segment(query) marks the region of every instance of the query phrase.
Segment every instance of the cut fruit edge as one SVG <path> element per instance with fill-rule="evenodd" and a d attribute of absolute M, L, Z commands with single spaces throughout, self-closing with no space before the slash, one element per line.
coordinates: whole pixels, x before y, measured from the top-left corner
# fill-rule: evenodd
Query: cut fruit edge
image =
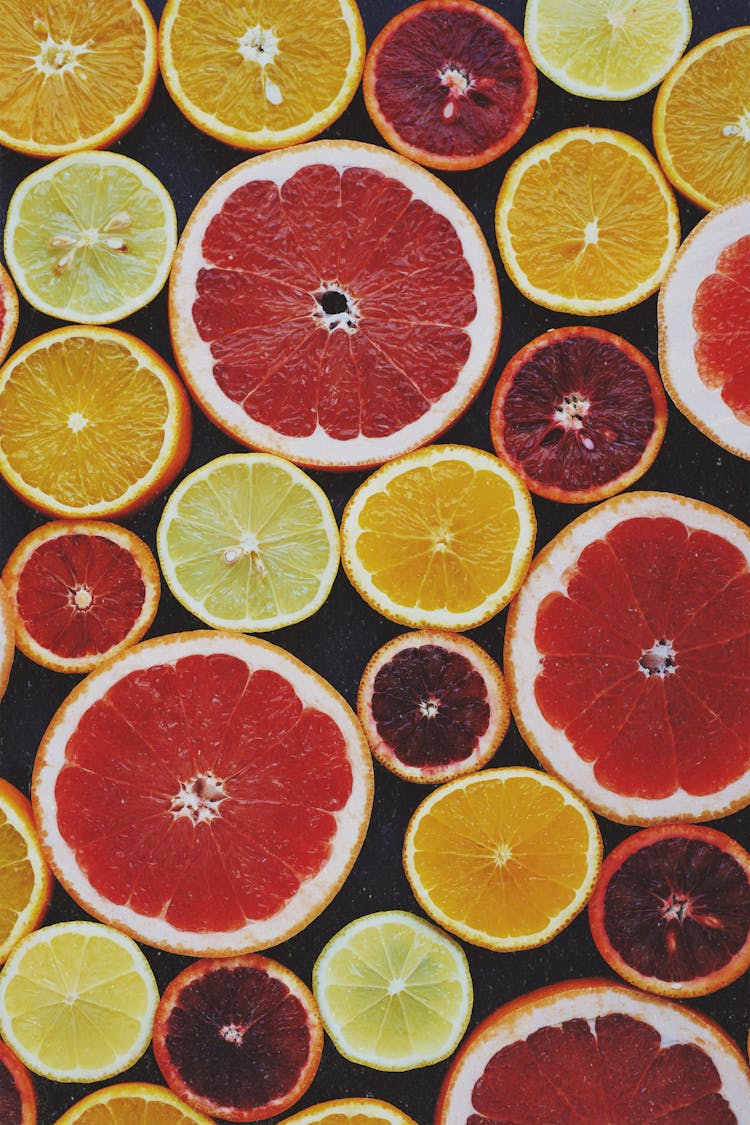
<path fill-rule="evenodd" d="M 341 1119 L 354 1118 L 357 1125 L 415 1125 L 413 1120 L 395 1106 L 374 1098 L 354 1097 L 336 1099 L 314 1105 L 295 1114 L 291 1117 L 284 1118 L 280 1125 L 340 1125 Z M 360 1116 L 364 1117 L 364 1121 L 360 1121 Z"/>
<path fill-rule="evenodd" d="M 149 1083 L 135 1081 L 116 1084 L 99 1089 L 87 1095 L 73 1105 L 56 1121 L 54 1125 L 75 1125 L 82 1120 L 85 1125 L 96 1125 L 97 1116 L 88 1117 L 88 1111 L 122 1100 L 130 1099 L 172 1108 L 180 1112 L 182 1116 L 179 1120 L 175 1119 L 172 1125 L 184 1125 L 188 1120 L 196 1125 L 216 1125 L 213 1121 L 190 1107 L 167 1087 Z M 116 1122 L 113 1118 L 110 1125 L 131 1125 L 123 1116 L 119 1116 Z"/>
<path fill-rule="evenodd" d="M 33 883 L 26 906 L 18 914 L 5 942 L 0 945 L 0 964 L 6 959 L 21 939 L 39 926 L 49 905 L 53 888 L 52 874 L 44 857 L 30 803 L 23 793 L 6 780 L 0 779 L 0 810 L 8 825 L 26 844 L 26 860 L 32 871 Z M 17 857 L 13 866 L 20 866 Z"/>
<path fill-rule="evenodd" d="M 3 306 L 3 315 L 2 328 L 0 332 L 0 364 L 3 363 L 12 345 L 19 320 L 19 302 L 17 292 L 11 276 L 0 263 L 0 300 Z"/>
<path fill-rule="evenodd" d="M 15 619 L 12 599 L 1 578 L 0 579 L 0 699 L 2 699 L 8 684 L 14 657 L 15 643 Z"/>

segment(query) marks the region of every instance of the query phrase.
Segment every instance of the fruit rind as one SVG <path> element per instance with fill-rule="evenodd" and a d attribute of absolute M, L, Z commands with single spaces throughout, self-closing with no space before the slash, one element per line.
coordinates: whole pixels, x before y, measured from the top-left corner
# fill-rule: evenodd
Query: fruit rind
<path fill-rule="evenodd" d="M 115 1105 L 119 1099 L 142 1099 L 144 1103 L 170 1107 L 180 1112 L 185 1120 L 189 1120 L 197 1125 L 215 1125 L 209 1118 L 188 1106 L 170 1090 L 163 1086 L 142 1082 L 128 1082 L 115 1084 L 92 1092 L 73 1105 L 56 1121 L 55 1125 L 75 1125 L 79 1122 L 89 1125 L 96 1120 L 95 1116 L 97 1107 Z M 125 1119 L 121 1118 L 116 1125 L 129 1125 Z M 92 1116 L 87 1118 L 88 1110 L 93 1110 Z"/>
<path fill-rule="evenodd" d="M 15 619 L 12 600 L 8 591 L 0 577 L 0 699 L 2 699 L 8 684 L 14 657 L 15 641 Z"/>
<path fill-rule="evenodd" d="M 328 1125 L 330 1119 L 338 1121 L 340 1117 L 358 1118 L 360 1114 L 366 1116 L 366 1125 L 416 1125 L 415 1121 L 396 1107 L 374 1098 L 353 1098 L 336 1099 L 312 1106 L 284 1119 L 281 1125 Z"/>
<path fill-rule="evenodd" d="M 10 275 L 0 263 L 0 300 L 4 307 L 4 317 L 0 334 L 0 364 L 4 361 L 12 345 L 19 319 L 19 302 L 15 286 Z"/>
<path fill-rule="evenodd" d="M 6 940 L 0 947 L 0 965 L 4 962 L 20 940 L 39 926 L 49 906 L 53 888 L 52 874 L 43 854 L 30 802 L 16 787 L 4 779 L 0 779 L 0 808 L 8 824 L 26 842 L 28 862 L 32 870 L 34 886 L 31 898 L 25 910 L 19 914 Z"/>

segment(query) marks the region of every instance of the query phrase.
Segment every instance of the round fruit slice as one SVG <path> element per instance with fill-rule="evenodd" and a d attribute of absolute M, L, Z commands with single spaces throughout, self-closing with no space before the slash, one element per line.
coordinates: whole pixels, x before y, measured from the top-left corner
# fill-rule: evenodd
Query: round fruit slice
<path fill-rule="evenodd" d="M 15 643 L 15 621 L 12 601 L 4 583 L 0 579 L 0 700 L 3 696 L 9 680 L 14 655 Z"/>
<path fill-rule="evenodd" d="M 17 647 L 31 660 L 56 671 L 81 673 L 91 671 L 105 659 L 141 639 L 153 621 L 159 601 L 160 585 L 158 566 L 146 544 L 133 533 L 117 525 L 100 521 L 58 521 L 35 528 L 13 551 L 1 576 L 12 598 L 15 615 Z"/>
<path fill-rule="evenodd" d="M 578 96 L 606 100 L 625 100 L 634 98 L 657 86 L 683 53 L 690 38 L 692 19 L 689 0 L 641 0 L 636 5 L 630 0 L 578 0 L 574 5 L 568 0 L 529 0 L 526 6 L 524 34 L 530 53 L 539 70 L 563 89 Z"/>
<path fill-rule="evenodd" d="M 503 1121 L 521 1121 L 526 1125 L 586 1121 L 593 1125 L 608 1125 L 613 1122 L 669 1121 L 742 1125 L 750 1099 L 750 1070 L 733 1040 L 712 1020 L 686 1007 L 602 980 L 574 980 L 540 989 L 507 1003 L 481 1023 L 462 1046 L 450 1068 L 442 1088 L 435 1119 L 436 1125 L 483 1125 Z"/>
<path fill-rule="evenodd" d="M 600 867 L 602 844 L 596 821 L 586 806 L 559 782 L 540 771 L 517 766 L 485 771 L 440 786 L 418 806 L 408 826 L 402 854 L 406 873 L 419 905 L 439 924 L 467 942 L 498 951 L 529 949 L 548 942 L 582 910 L 593 890 Z"/>
<path fill-rule="evenodd" d="M 730 29 L 705 40 L 692 49 L 671 71 L 660 88 L 654 106 L 653 129 L 654 146 L 660 163 L 672 184 L 695 204 L 705 209 L 715 208 L 750 193 L 750 159 L 748 155 L 750 120 L 747 91 L 750 80 L 750 26 Z"/>
<path fill-rule="evenodd" d="M 211 632 L 192 632 L 141 643 L 105 664 L 74 690 L 51 721 L 36 758 L 31 792 L 42 842 L 60 882 L 86 910 L 146 943 L 182 954 L 223 956 L 277 944 L 299 931 L 330 902 L 351 868 L 365 835 L 372 798 L 372 763 L 366 741 L 353 713 L 329 684 L 285 651 L 255 638 Z"/>
<path fill-rule="evenodd" d="M 56 1121 L 55 1125 L 111 1125 L 168 1125 L 213 1125 L 212 1121 L 203 1114 L 192 1109 L 165 1087 L 139 1082 L 121 1083 L 96 1090 L 72 1106 Z"/>
<path fill-rule="evenodd" d="M 216 139 L 243 149 L 263 150 L 298 144 L 322 132 L 344 112 L 359 85 L 365 54 L 365 33 L 355 0 L 320 0 L 312 7 L 303 0 L 265 0 L 262 9 L 237 0 L 229 0 L 218 8 L 213 0 L 167 0 L 160 26 L 159 45 L 161 68 L 165 83 L 177 106 L 193 124 Z"/>
<path fill-rule="evenodd" d="M 417 1125 L 414 1121 L 400 1110 L 389 1104 L 372 1098 L 344 1098 L 318 1104 L 284 1119 L 282 1125 Z"/>
<path fill-rule="evenodd" d="M 519 140 L 528 127 L 535 108 L 537 91 L 537 75 L 522 36 L 506 19 L 472 0 L 423 0 L 406 8 L 387 23 L 368 50 L 363 77 L 363 91 L 369 115 L 386 142 L 404 155 L 426 166 L 453 171 L 480 167 L 497 158 Z"/>
<path fill-rule="evenodd" d="M 7 781 L 0 779 L 0 904 L 0 964 L 5 961 L 19 941 L 39 925 L 49 904 L 52 888 L 52 877 L 42 852 L 30 805 L 26 797 Z"/>
<path fill-rule="evenodd" d="M 384 766 L 405 780 L 433 784 L 470 773 L 487 764 L 504 738 L 511 717 L 501 670 L 482 648 L 467 637 L 440 630 L 424 630 L 396 637 L 377 651 L 366 666 L 358 690 L 357 711 L 374 757 Z"/>
<path fill-rule="evenodd" d="M 414 628 L 432 627 L 462 630 L 476 627 L 499 612 L 513 596 L 523 579 L 531 558 L 536 528 L 534 510 L 527 490 L 515 473 L 491 454 L 471 447 L 445 444 L 416 451 L 379 468 L 355 492 L 344 510 L 341 526 L 343 566 L 352 584 L 371 606 L 390 619 Z"/>
<path fill-rule="evenodd" d="M 0 1108 L 4 1125 L 37 1125 L 37 1107 L 35 1091 L 30 1075 L 19 1059 L 4 1043 L 0 1042 Z"/>
<path fill-rule="evenodd" d="M 640 478 L 652 464 L 663 440 L 667 418 L 666 399 L 657 370 L 641 352 L 619 336 L 589 325 L 550 330 L 523 347 L 507 364 L 495 389 L 489 423 L 496 454 L 515 470 L 533 493 L 563 503 L 590 503 L 620 492 Z"/>
<path fill-rule="evenodd" d="M 575 128 L 562 131 L 527 150 L 508 170 L 499 193 L 496 215 L 496 229 L 501 256 L 511 280 L 527 298 L 548 308 L 583 316 L 616 313 L 649 297 L 659 286 L 680 242 L 679 216 L 675 199 L 656 161 L 644 146 L 624 133 L 598 128 Z"/>
<path fill-rule="evenodd" d="M 513 713 L 524 739 L 545 766 L 561 777 L 597 811 L 619 822 L 641 824 L 672 820 L 710 821 L 750 802 L 750 712 L 748 644 L 750 637 L 750 530 L 729 515 L 700 501 L 662 493 L 629 493 L 605 502 L 572 522 L 538 555 L 508 616 L 505 645 L 505 671 Z"/>
<path fill-rule="evenodd" d="M 149 1045 L 159 994 L 152 970 L 136 943 L 116 930 L 88 921 L 71 921 L 46 927 L 23 938 L 14 950 L 0 975 L 0 1031 L 4 1039 L 33 1072 L 60 1082 L 94 1082 L 121 1073 L 141 1057 Z"/>
<path fill-rule="evenodd" d="M 5 256 L 17 286 L 32 306 L 51 316 L 80 323 L 105 324 L 122 319 L 149 303 L 163 288 L 169 273 L 177 241 L 176 215 L 171 198 L 161 182 L 143 165 L 125 156 L 109 152 L 87 152 L 64 157 L 27 176 L 15 190 L 8 209 L 4 242 Z"/>
<path fill-rule="evenodd" d="M 659 358 L 665 385 L 676 405 L 704 434 L 736 455 L 750 459 L 750 198 L 733 203 L 705 217 L 686 239 L 666 277 L 659 296 Z"/>
<path fill-rule="evenodd" d="M 371 914 L 349 923 L 329 941 L 314 964 L 313 985 L 325 1028 L 339 1052 L 350 1061 L 380 1070 L 401 1071 L 431 1065 L 449 1056 L 455 1050 L 469 1023 L 473 1000 L 473 991 L 467 958 L 460 946 L 440 931 L 411 913 L 395 910 Z"/>
<path fill-rule="evenodd" d="M 156 1061 L 168 1085 L 192 1107 L 223 1120 L 246 1122 L 271 1117 L 291 1107 L 306 1091 L 318 1070 L 323 1044 L 323 1032 L 314 996 L 296 975 L 277 962 L 256 954 L 226 959 L 200 961 L 183 970 L 164 991 L 155 1016 L 153 1048 Z"/>
<path fill-rule="evenodd" d="M 750 967 L 750 854 L 725 833 L 702 825 L 664 825 L 634 833 L 608 854 L 589 906 L 589 920 L 596 947 L 612 969 L 629 982 L 652 992 L 677 998 L 693 997 L 711 993 L 735 981 Z"/>
<path fill-rule="evenodd" d="M 18 297 L 12 279 L 3 266 L 0 264 L 0 364 L 5 360 L 13 341 L 18 323 L 19 311 Z"/>
<path fill-rule="evenodd" d="M 234 168 L 213 186 L 198 205 L 182 236 L 170 284 L 170 321 L 175 354 L 190 389 L 209 418 L 240 442 L 310 466 L 351 468 L 374 465 L 427 442 L 452 424 L 479 391 L 493 362 L 500 332 L 500 302 L 494 265 L 478 223 L 450 189 L 426 171 L 384 148 L 333 140 L 257 157 Z"/>
<path fill-rule="evenodd" d="M 28 0 L 0 0 L 0 21 L 3 31 L 0 53 L 0 143 L 28 155 L 49 158 L 84 149 L 108 147 L 139 120 L 149 104 L 158 71 L 156 26 L 147 5 L 140 0 L 108 0 L 107 6 L 73 3 L 40 6 Z"/>
<path fill-rule="evenodd" d="M 68 326 L 40 336 L 16 351 L 0 373 L 0 473 L 22 500 L 49 515 L 73 518 L 122 516 L 143 507 L 171 482 L 183 465 L 190 447 L 191 421 L 189 401 L 177 376 L 152 349 L 129 334 L 108 328 Z"/>
<path fill-rule="evenodd" d="M 176 598 L 200 620 L 215 627 L 257 632 L 280 628 L 313 615 L 327 598 L 339 568 L 339 530 L 325 492 L 300 469 L 274 456 L 250 453 L 225 455 L 198 469 L 181 482 L 167 501 L 157 534 L 158 553 L 164 576 Z"/>

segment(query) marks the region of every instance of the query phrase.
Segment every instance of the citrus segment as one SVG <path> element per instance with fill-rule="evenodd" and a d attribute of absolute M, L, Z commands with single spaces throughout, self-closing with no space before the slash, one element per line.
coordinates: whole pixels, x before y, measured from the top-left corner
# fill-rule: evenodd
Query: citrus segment
<path fill-rule="evenodd" d="M 12 279 L 4 267 L 0 264 L 0 364 L 5 360 L 13 341 L 18 323 L 19 313 L 18 297 Z"/>
<path fill-rule="evenodd" d="M 37 1125 L 37 1106 L 35 1090 L 30 1075 L 19 1059 L 4 1043 L 0 1042 L 0 1108 L 4 1125 Z"/>
<path fill-rule="evenodd" d="M 141 1082 L 121 1083 L 96 1090 L 75 1103 L 56 1121 L 55 1125 L 213 1125 L 210 1119 L 191 1108 L 169 1090 L 164 1087 Z"/>
<path fill-rule="evenodd" d="M 318 1104 L 284 1119 L 283 1125 L 417 1125 L 414 1121 L 400 1110 L 390 1104 L 371 1098 L 344 1098 Z"/>
<path fill-rule="evenodd" d="M 9 680 L 14 655 L 15 643 L 15 619 L 12 601 L 4 584 L 0 579 L 0 700 L 3 696 Z"/>
<path fill-rule="evenodd" d="M 48 906 L 52 889 L 52 878 L 41 849 L 29 802 L 25 796 L 7 781 L 0 779 L 0 964 L 5 961 L 20 939 L 39 925 Z"/>

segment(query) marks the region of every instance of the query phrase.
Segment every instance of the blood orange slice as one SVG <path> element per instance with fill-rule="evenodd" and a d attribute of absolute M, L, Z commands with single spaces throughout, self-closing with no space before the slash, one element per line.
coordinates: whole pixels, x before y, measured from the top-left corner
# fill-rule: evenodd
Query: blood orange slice
<path fill-rule="evenodd" d="M 15 645 L 15 621 L 12 601 L 4 584 L 0 579 L 0 698 L 1 700 L 7 687 L 13 660 Z"/>
<path fill-rule="evenodd" d="M 365 835 L 372 797 L 372 759 L 354 714 L 329 684 L 283 650 L 251 637 L 200 631 L 146 641 L 106 663 L 73 691 L 54 717 L 37 754 L 31 791 L 42 844 L 60 881 L 86 910 L 148 944 L 181 953 L 225 955 L 273 945 L 299 931 L 327 905 L 347 876 Z"/>
<path fill-rule="evenodd" d="M 659 493 L 629 493 L 607 501 L 570 523 L 537 557 L 509 613 L 505 649 L 505 671 L 513 713 L 525 739 L 542 762 L 580 794 L 596 810 L 617 821 L 643 824 L 668 820 L 707 820 L 726 815 L 750 802 L 750 530 L 729 515 L 700 501 Z"/>
<path fill-rule="evenodd" d="M 4 1125 L 36 1125 L 37 1117 L 35 1091 L 31 1077 L 25 1066 L 10 1048 L 0 1041 L 0 1119 Z"/>
<path fill-rule="evenodd" d="M 522 35 L 501 15 L 471 0 L 423 0 L 406 8 L 384 27 L 368 51 L 363 78 L 363 91 L 368 112 L 384 139 L 397 151 L 426 166 L 453 171 L 480 167 L 499 157 L 521 138 L 529 124 L 536 104 L 537 74 Z"/>
<path fill-rule="evenodd" d="M 500 305 L 495 271 L 487 245 L 473 216 L 449 189 L 429 173 L 385 149 L 347 141 L 319 142 L 257 157 L 234 168 L 210 189 L 192 215 L 178 247 L 170 288 L 170 323 L 177 361 L 197 401 L 214 422 L 242 443 L 311 466 L 353 468 L 377 464 L 431 440 L 449 426 L 474 398 L 492 365 L 499 337 Z"/>
<path fill-rule="evenodd" d="M 8 354 L 13 341 L 18 322 L 19 308 L 17 292 L 10 276 L 4 267 L 0 264 L 0 364 Z"/>
<path fill-rule="evenodd" d="M 567 503 L 588 503 L 604 499 L 626 488 L 640 478 L 651 465 L 661 445 L 667 421 L 666 399 L 657 371 L 641 352 L 619 336 L 592 326 L 578 326 L 550 330 L 523 347 L 506 365 L 494 393 L 490 418 L 491 436 L 496 452 L 517 471 L 531 491 L 546 498 Z"/>
<path fill-rule="evenodd" d="M 533 1125 L 573 1125 L 585 1120 L 590 1125 L 616 1125 L 657 1120 L 682 1125 L 742 1125 L 750 1100 L 750 1071 L 736 1044 L 712 1020 L 677 1004 L 601 980 L 576 980 L 545 987 L 504 1005 L 480 1024 L 459 1050 L 443 1083 L 435 1119 L 436 1125 L 490 1125 L 510 1121 Z"/>

